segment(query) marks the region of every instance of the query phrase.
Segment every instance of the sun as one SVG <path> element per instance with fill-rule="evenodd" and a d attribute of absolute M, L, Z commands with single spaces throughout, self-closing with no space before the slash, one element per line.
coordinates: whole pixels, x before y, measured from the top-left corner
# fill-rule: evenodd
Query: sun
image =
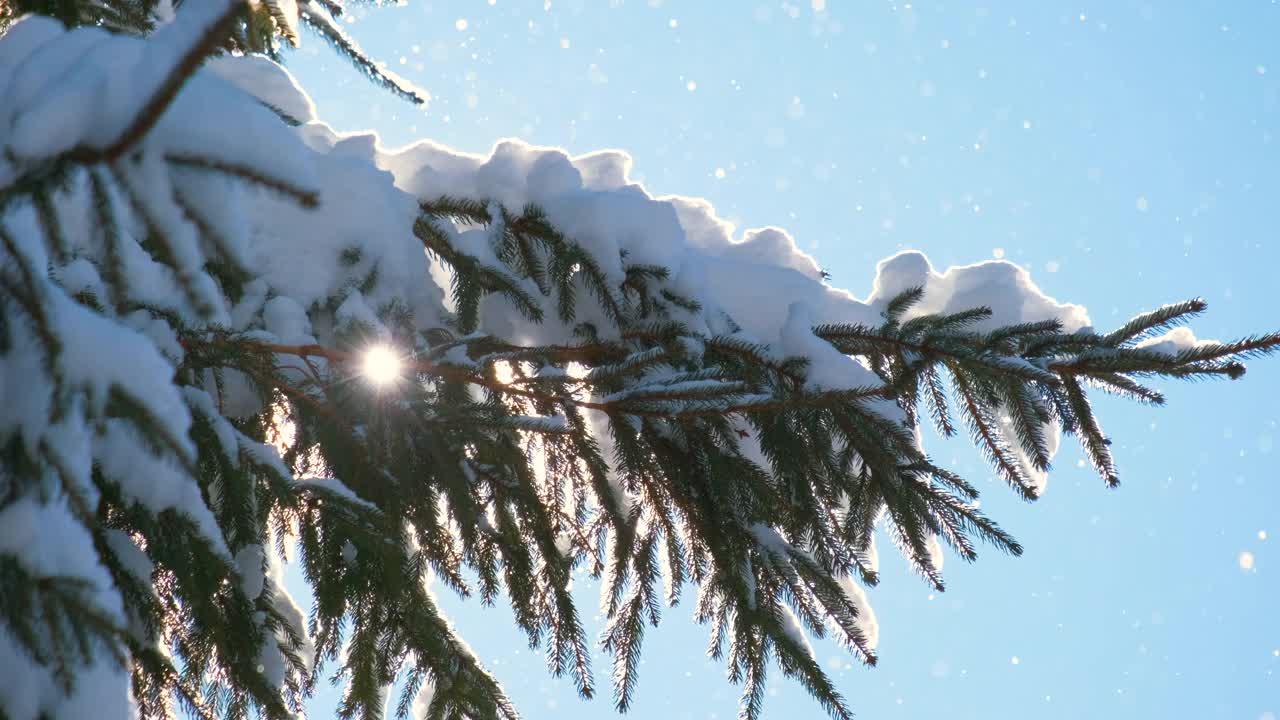
<path fill-rule="evenodd" d="M 376 346 L 369 349 L 364 356 L 363 371 L 365 376 L 376 385 L 386 385 L 400 378 L 402 369 L 402 363 L 400 359 L 388 346 Z"/>

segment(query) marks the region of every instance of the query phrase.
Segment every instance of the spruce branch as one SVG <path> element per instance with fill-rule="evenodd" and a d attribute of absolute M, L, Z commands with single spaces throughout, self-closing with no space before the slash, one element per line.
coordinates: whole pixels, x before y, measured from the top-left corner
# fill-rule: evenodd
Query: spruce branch
<path fill-rule="evenodd" d="M 424 105 L 428 98 L 403 80 L 386 69 L 382 63 L 376 62 L 365 53 L 354 39 L 343 30 L 327 9 L 332 3 L 308 2 L 299 4 L 301 21 L 352 63 L 359 70 L 372 80 L 406 100 L 416 105 Z"/>
<path fill-rule="evenodd" d="M 1069 375 L 1063 375 L 1063 383 L 1066 394 L 1075 422 L 1073 428 L 1081 437 L 1083 446 L 1095 469 L 1103 478 L 1109 487 L 1117 487 L 1119 482 L 1110 450 L 1111 441 L 1105 437 L 1095 417 L 1091 406 L 1077 380 Z"/>
<path fill-rule="evenodd" d="M 221 173 L 276 192 L 289 198 L 302 207 L 309 209 L 319 207 L 319 191 L 294 185 L 286 180 L 272 176 L 269 172 L 262 168 L 228 162 L 212 157 L 206 157 L 190 154 L 168 153 L 165 157 L 165 161 L 175 166 L 210 172 Z"/>
<path fill-rule="evenodd" d="M 977 507 L 975 486 L 934 463 L 919 445 L 916 428 L 926 411 L 944 436 L 963 421 L 1002 477 L 1026 498 L 1035 497 L 1038 473 L 1048 471 L 1055 425 L 1078 436 L 1100 473 L 1114 483 L 1114 463 L 1084 386 L 1159 405 L 1164 397 L 1138 379 L 1239 377 L 1243 360 L 1276 352 L 1280 333 L 1177 349 L 1139 343 L 1204 311 L 1197 299 L 1141 315 L 1112 333 L 1063 332 L 1063 322 L 1045 319 L 990 329 L 991 308 L 918 314 L 925 288 L 909 288 L 884 304 L 884 324 L 820 324 L 815 335 L 874 372 L 864 386 L 816 390 L 809 372 L 822 358 L 783 355 L 678 290 L 667 267 L 600 255 L 559 231 L 540 207 L 506 208 L 488 199 L 443 197 L 420 201 L 411 228 L 437 269 L 451 275 L 455 311 L 428 330 L 395 298 L 374 311 L 398 347 L 407 348 L 403 380 L 373 392 L 354 379 L 369 326 L 332 322 L 346 290 L 386 302 L 386 257 L 354 244 L 340 256 L 342 291 L 306 309 L 319 344 L 270 343 L 267 303 L 280 291 L 264 279 L 258 304 L 238 305 L 239 281 L 254 279 L 221 224 L 181 182 L 214 174 L 239 187 L 265 188 L 308 208 L 320 202 L 319 192 L 261 166 L 194 152 L 151 151 L 146 138 L 203 55 L 273 39 L 281 5 L 270 1 L 239 27 L 225 16 L 194 36 L 109 146 L 31 160 L 0 193 L 0 211 L 30 201 L 41 236 L 16 239 L 0 224 L 0 352 L 33 340 L 45 356 L 44 376 L 59 401 L 49 426 L 78 413 L 59 377 L 58 276 L 34 258 L 85 259 L 104 281 L 107 307 L 83 293 L 71 300 L 113 322 L 155 322 L 158 337 L 178 337 L 176 376 L 192 422 L 189 430 L 166 426 L 143 400 L 113 389 L 104 415 L 83 420 L 126 425 L 140 452 L 175 460 L 195 484 L 238 564 L 221 554 L 182 513 L 144 508 L 98 467 L 80 472 L 61 445 L 43 437 L 32 452 L 7 437 L 0 451 L 19 476 L 0 502 L 59 481 L 71 516 L 98 536 L 104 527 L 128 534 L 154 566 L 149 581 L 119 581 L 128 619 L 174 652 L 171 662 L 138 641 L 126 642 L 144 712 L 166 713 L 171 690 L 199 716 L 286 716 L 313 687 L 326 662 L 346 684 L 340 714 L 378 717 L 387 685 L 408 674 L 397 708 L 406 713 L 418 688 L 431 684 L 430 717 L 515 717 L 509 699 L 448 624 L 423 583 L 428 577 L 488 605 L 504 594 L 530 644 L 544 648 L 552 675 L 570 674 L 581 696 L 595 693 L 585 630 L 570 587 L 573 572 L 584 565 L 603 582 L 604 647 L 613 654 L 615 705 L 633 707 L 644 634 L 687 581 L 697 587 L 695 619 L 709 624 L 711 651 L 744 686 L 744 716 L 759 716 L 770 662 L 797 680 L 836 718 L 850 712 L 801 636 L 830 634 L 868 665 L 876 661 L 850 581 L 876 584 L 869 560 L 879 517 L 916 570 L 943 589 L 933 554 L 940 540 L 968 562 L 983 541 L 1016 556 L 1022 546 Z M 319 662 L 303 664 L 304 635 L 269 582 L 250 599 L 243 585 L 267 564 L 252 546 L 283 548 L 294 537 L 314 600 L 309 625 Z M 68 648 L 65 663 L 41 648 L 59 678 L 74 670 L 93 610 L 67 605 L 68 625 L 41 636 L 39 608 L 1 591 L 3 611 L 24 602 L 16 634 Z M 133 296 L 125 270 L 139 248 L 183 286 L 188 303 L 161 309 Z M 310 0 L 303 18 L 374 77 L 408 93 L 331 23 L 338 3 Z M 495 308 L 561 341 L 524 346 L 493 333 Z M 83 188 L 94 230 L 88 244 L 73 236 L 69 200 Z M 277 687 L 255 669 L 262 650 L 279 651 L 287 676 Z M 188 312 L 200 304 L 235 310 L 237 333 Z"/>
<path fill-rule="evenodd" d="M 906 289 L 891 298 L 886 305 L 883 315 L 890 323 L 896 324 L 905 312 L 924 298 L 924 286 L 915 286 Z"/>
<path fill-rule="evenodd" d="M 1207 308 L 1207 303 L 1201 299 L 1196 298 L 1186 301 L 1164 306 L 1154 311 L 1136 316 L 1121 327 L 1105 336 L 1102 340 L 1103 345 L 1114 347 L 1124 344 L 1131 344 L 1160 330 L 1184 323 L 1190 319 L 1203 313 Z"/>
<path fill-rule="evenodd" d="M 659 383 L 599 401 L 586 400 L 570 395 L 549 394 L 482 375 L 466 367 L 447 363 L 418 359 L 405 362 L 406 366 L 415 372 L 479 386 L 501 394 L 526 398 L 554 405 L 604 411 L 610 414 L 665 418 L 669 417 L 720 416 L 765 412 L 794 407 L 851 402 L 885 396 L 884 388 L 872 387 L 817 393 L 798 393 L 782 396 L 769 396 L 747 393 L 741 385 L 727 385 L 723 388 L 708 387 L 697 382 L 669 384 Z M 242 349 L 270 354 L 320 358 L 350 367 L 355 366 L 362 358 L 358 352 L 334 349 L 318 345 L 285 345 L 246 339 L 224 339 L 213 340 L 211 344 L 232 344 Z M 211 343 L 186 337 L 183 346 L 198 351 Z M 309 395 L 305 392 L 282 386 L 289 393 L 303 399 Z M 547 431 L 547 427 L 533 424 L 526 428 Z"/>

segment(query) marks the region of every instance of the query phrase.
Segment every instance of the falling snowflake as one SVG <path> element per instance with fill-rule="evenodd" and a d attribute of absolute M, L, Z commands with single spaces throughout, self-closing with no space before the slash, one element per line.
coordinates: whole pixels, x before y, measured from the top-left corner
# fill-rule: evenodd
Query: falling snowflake
<path fill-rule="evenodd" d="M 1238 564 L 1241 570 L 1248 571 L 1253 570 L 1255 566 L 1255 558 L 1252 552 L 1246 551 L 1242 551 L 1238 557 Z"/>

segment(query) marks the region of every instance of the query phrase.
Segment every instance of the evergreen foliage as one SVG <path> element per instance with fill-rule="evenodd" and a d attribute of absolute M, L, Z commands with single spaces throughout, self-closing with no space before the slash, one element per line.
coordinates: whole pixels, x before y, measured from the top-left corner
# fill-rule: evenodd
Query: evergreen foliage
<path fill-rule="evenodd" d="M 315 324 L 332 327 L 323 344 L 289 345 L 258 328 L 238 332 L 219 319 L 255 275 L 229 236 L 235 230 L 198 200 L 214 181 L 315 205 L 316 190 L 260 165 L 156 150 L 152 132 L 202 58 L 217 52 L 267 51 L 298 38 L 277 2 L 233 8 L 201 29 L 136 114 L 111 141 L 22 160 L 0 188 L 0 352 L 6 374 L 36 347 L 22 382 L 47 390 L 46 417 L 0 423 L 0 516 L 22 504 L 66 509 L 110 583 L 52 573 L 0 541 L 0 628 L 68 694 L 84 668 L 103 661 L 127 668 L 142 717 L 174 717 L 174 701 L 195 718 L 290 717 L 327 671 L 345 681 L 340 717 L 382 718 L 387 687 L 408 675 L 393 712 L 405 717 L 423 685 L 433 688 L 425 717 L 515 718 L 517 710 L 441 613 L 426 577 L 486 604 L 507 601 L 531 647 L 542 647 L 553 675 L 568 675 L 585 698 L 597 693 L 587 637 L 570 582 L 579 569 L 602 579 L 603 645 L 614 660 L 611 694 L 618 711 L 633 703 L 644 632 L 692 586 L 695 619 L 710 626 L 710 651 L 744 687 L 742 717 L 759 717 L 770 664 L 801 683 L 833 718 L 851 717 L 849 706 L 815 658 L 803 635 L 831 636 L 869 665 L 876 662 L 857 585 L 874 585 L 873 534 L 883 528 L 930 585 L 944 589 L 931 546 L 939 540 L 969 561 L 980 543 L 1017 555 L 1022 546 L 977 508 L 978 490 L 924 453 L 915 433 L 926 422 L 948 437 L 965 427 L 1001 478 L 1028 501 L 1039 495 L 1033 472 L 1050 468 L 1052 428 L 1077 437 L 1106 485 L 1120 476 L 1086 388 L 1161 405 L 1148 379 L 1239 378 L 1243 359 L 1275 352 L 1280 333 L 1163 351 L 1139 344 L 1205 311 L 1195 299 L 1136 317 L 1112 333 L 1066 332 L 1056 320 L 991 328 L 989 307 L 948 314 L 914 314 L 924 288 L 903 291 L 885 305 L 881 324 L 817 324 L 812 336 L 873 370 L 878 382 L 838 387 L 815 380 L 814 358 L 755 343 L 673 286 L 667 268 L 620 258 L 624 280 L 615 282 L 591 250 L 556 229 L 539 207 L 509 208 L 483 198 L 423 197 L 412 231 L 451 279 L 452 312 L 429 328 L 402 303 L 378 308 L 378 325 L 340 317 L 341 295 L 308 310 Z M 28 11 L 141 36 L 152 32 L 159 2 L 17 2 L 6 5 L 6 21 Z M 81 381 L 86 328 L 142 346 L 166 363 L 144 380 Z M 384 85 L 412 98 L 331 21 L 338 3 L 300 2 L 300 19 Z M 573 342 L 529 345 L 478 330 L 495 298 L 519 322 L 573 327 Z M 315 601 L 305 622 L 291 610 L 272 558 L 294 543 Z M 163 307 L 130 282 L 140 257 L 168 268 L 184 296 Z M 362 379 L 365 350 L 386 345 L 404 362 L 400 379 L 380 388 Z M 198 488 L 196 502 L 163 504 L 136 492 L 132 472 Z M 356 247 L 341 258 L 353 271 L 347 292 L 366 291 L 381 282 Z M 78 260 L 94 268 L 102 291 L 68 292 L 61 269 Z M 476 253 L 456 243 L 456 227 L 486 228 L 490 253 Z M 178 398 L 190 426 L 174 425 L 165 398 Z M 26 718 L 21 708 L 0 706 L 0 717 Z"/>

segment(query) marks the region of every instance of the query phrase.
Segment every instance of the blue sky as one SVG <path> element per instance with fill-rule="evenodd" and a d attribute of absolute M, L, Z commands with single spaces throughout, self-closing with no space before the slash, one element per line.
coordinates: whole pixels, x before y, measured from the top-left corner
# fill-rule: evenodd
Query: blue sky
<path fill-rule="evenodd" d="M 624 148 L 651 193 L 704 196 L 742 227 L 785 226 L 842 287 L 867 293 L 876 261 L 908 247 L 924 251 L 938 268 L 1000 257 L 1025 265 L 1046 293 L 1087 306 L 1100 329 L 1162 303 L 1199 295 L 1211 304 L 1197 334 L 1221 338 L 1280 327 L 1274 291 L 1280 242 L 1280 5 L 1274 0 L 1073 3 L 825 1 L 779 2 L 643 0 L 460 0 L 354 10 L 350 29 L 370 53 L 433 93 L 424 112 L 370 85 L 312 36 L 287 61 L 328 122 L 342 130 L 375 128 L 390 146 L 425 138 L 479 154 L 509 135 L 572 151 Z M 1227 718 L 1273 720 L 1280 715 L 1280 484 L 1277 480 L 1280 361 L 1256 361 L 1244 381 L 1166 387 L 1170 406 L 1155 410 L 1102 399 L 1100 415 L 1113 437 L 1124 486 L 1106 491 L 1070 442 L 1058 456 L 1045 498 L 1031 505 L 1017 501 L 963 443 L 929 442 L 934 455 L 986 488 L 984 507 L 1025 543 L 1020 560 L 989 553 L 971 566 L 949 557 L 947 593 L 935 595 L 895 557 L 883 552 L 883 582 L 870 593 L 882 626 L 881 666 L 867 670 L 820 642 L 817 650 L 861 718 Z M 738 691 L 704 655 L 705 632 L 688 622 L 688 604 L 666 612 L 662 626 L 649 634 L 634 718 L 734 718 Z M 554 681 L 512 628 L 509 612 L 456 601 L 441 591 L 454 620 L 529 718 L 609 718 L 606 658 L 595 663 L 604 697 L 581 703 L 568 681 Z M 822 712 L 799 687 L 775 673 L 766 718 L 818 717 Z M 335 695 L 325 690 L 311 706 L 315 717 L 330 716 Z M 595 608 L 594 584 L 580 583 L 582 606 Z"/>

